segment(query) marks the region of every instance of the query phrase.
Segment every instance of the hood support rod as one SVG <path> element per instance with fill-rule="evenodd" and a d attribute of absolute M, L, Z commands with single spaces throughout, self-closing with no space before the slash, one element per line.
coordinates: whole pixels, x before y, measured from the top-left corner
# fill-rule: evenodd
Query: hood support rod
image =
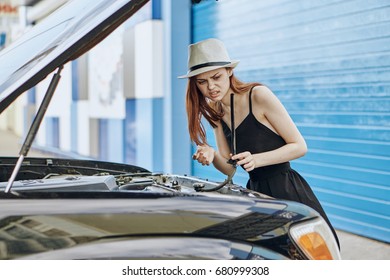
<path fill-rule="evenodd" d="M 26 137 L 22 147 L 19 153 L 19 158 L 17 162 L 5 189 L 5 193 L 8 193 L 10 191 L 16 177 L 22 164 L 25 157 L 28 153 L 34 140 L 40 126 L 41 122 L 43 119 L 52 97 L 59 82 L 60 78 L 60 73 L 63 68 L 62 64 L 58 69 L 57 73 L 55 73 L 52 79 L 45 95 L 28 133 Z"/>

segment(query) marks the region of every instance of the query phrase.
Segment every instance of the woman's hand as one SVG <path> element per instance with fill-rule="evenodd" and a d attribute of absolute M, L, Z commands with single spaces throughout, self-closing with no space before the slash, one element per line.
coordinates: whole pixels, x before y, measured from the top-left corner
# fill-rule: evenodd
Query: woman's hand
<path fill-rule="evenodd" d="M 195 160 L 196 160 L 203 165 L 209 165 L 213 162 L 215 154 L 215 150 L 211 147 L 206 145 L 201 145 L 203 146 L 197 146 L 197 150 L 193 156 L 191 157 Z"/>
<path fill-rule="evenodd" d="M 232 156 L 231 159 L 233 160 L 237 160 L 237 165 L 239 165 L 243 167 L 247 172 L 252 171 L 256 166 L 255 158 L 254 157 L 250 152 L 246 151 Z"/>

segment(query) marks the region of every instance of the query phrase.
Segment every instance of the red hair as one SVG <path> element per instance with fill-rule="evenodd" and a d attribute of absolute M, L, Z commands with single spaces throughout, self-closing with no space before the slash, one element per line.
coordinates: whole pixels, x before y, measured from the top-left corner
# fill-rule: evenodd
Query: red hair
<path fill-rule="evenodd" d="M 196 77 L 192 77 L 188 79 L 186 98 L 186 105 L 188 121 L 188 126 L 190 137 L 190 139 L 198 145 L 207 144 L 206 133 L 205 129 L 201 121 L 203 116 L 214 129 L 217 125 L 217 122 L 221 120 L 224 114 L 220 103 L 215 103 L 205 98 L 196 85 Z M 229 79 L 230 81 L 230 88 L 234 93 L 241 94 L 248 92 L 253 86 L 262 85 L 259 83 L 244 83 L 238 79 L 232 74 Z"/>

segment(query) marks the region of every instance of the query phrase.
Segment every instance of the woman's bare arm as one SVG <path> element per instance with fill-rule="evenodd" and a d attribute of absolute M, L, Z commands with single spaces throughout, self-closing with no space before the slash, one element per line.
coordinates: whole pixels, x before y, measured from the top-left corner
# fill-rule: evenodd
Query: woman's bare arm
<path fill-rule="evenodd" d="M 253 88 L 252 99 L 252 110 L 257 120 L 262 123 L 282 137 L 285 141 L 286 145 L 274 150 L 262 153 L 252 155 L 248 152 L 244 152 L 233 156 L 232 160 L 238 160 L 237 164 L 242 165 L 248 172 L 255 168 L 275 164 L 289 161 L 303 156 L 307 151 L 307 147 L 304 139 L 285 108 L 273 92 L 266 87 L 262 86 Z"/>
<path fill-rule="evenodd" d="M 196 152 L 193 156 L 193 158 L 203 165 L 208 165 L 212 163 L 216 169 L 225 174 L 228 175 L 232 173 L 233 169 L 232 165 L 227 163 L 230 157 L 230 149 L 227 143 L 224 135 L 222 129 L 220 122 L 214 130 L 218 150 L 214 149 L 214 148 L 207 145 L 198 146 Z"/>

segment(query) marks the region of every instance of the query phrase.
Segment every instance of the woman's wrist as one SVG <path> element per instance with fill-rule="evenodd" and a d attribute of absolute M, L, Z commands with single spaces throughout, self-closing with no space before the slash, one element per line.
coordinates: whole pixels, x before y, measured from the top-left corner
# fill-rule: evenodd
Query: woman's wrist
<path fill-rule="evenodd" d="M 254 168 L 262 167 L 261 163 L 260 154 L 252 154 L 254 163 Z"/>

